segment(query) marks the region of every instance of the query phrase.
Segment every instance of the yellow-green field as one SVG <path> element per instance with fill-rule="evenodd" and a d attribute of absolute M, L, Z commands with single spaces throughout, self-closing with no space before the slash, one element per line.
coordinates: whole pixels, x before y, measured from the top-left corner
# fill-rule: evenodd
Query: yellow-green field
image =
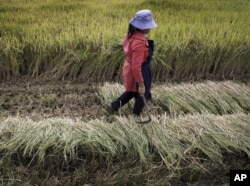
<path fill-rule="evenodd" d="M 250 169 L 250 139 L 249 135 L 250 131 L 250 39 L 250 2 L 245 0 L 104 0 L 0 0 L 0 185 L 42 186 L 47 185 L 68 186 L 121 185 L 164 185 L 223 186 L 229 184 L 229 171 L 233 169 Z M 148 103 L 149 112 L 152 120 L 148 125 L 138 125 L 131 112 L 133 100 L 113 115 L 106 114 L 105 107 L 123 91 L 120 74 L 123 63 L 122 40 L 127 31 L 128 22 L 138 10 L 147 8 L 152 11 L 159 28 L 150 31 L 149 37 L 155 40 L 156 45 L 152 67 L 154 78 L 152 90 L 153 100 Z M 145 109 L 141 119 L 147 119 Z"/>
<path fill-rule="evenodd" d="M 84 80 L 88 79 L 97 81 L 110 80 L 120 80 L 119 72 L 123 62 L 122 50 L 120 45 L 127 30 L 128 22 L 138 10 L 147 8 L 151 10 L 158 25 L 157 29 L 152 30 L 150 37 L 156 41 L 156 50 L 153 65 L 155 79 L 161 81 L 175 81 L 209 79 L 237 79 L 244 80 L 249 79 L 249 58 L 250 54 L 249 37 L 250 2 L 246 0 L 209 0 L 194 0 L 190 1 L 178 0 L 140 0 L 136 1 L 130 0 L 125 1 L 121 0 L 76 0 L 70 1 L 48 0 L 43 1 L 33 0 L 29 1 L 21 0 L 1 0 L 0 5 L 0 19 L 1 23 L 0 34 L 0 79 L 7 79 L 17 78 L 24 75 L 57 79 L 71 79 Z"/>

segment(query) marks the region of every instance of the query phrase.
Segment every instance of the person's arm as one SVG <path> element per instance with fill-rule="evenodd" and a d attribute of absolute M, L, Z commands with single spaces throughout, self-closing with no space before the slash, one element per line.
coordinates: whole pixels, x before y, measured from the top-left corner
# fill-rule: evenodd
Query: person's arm
<path fill-rule="evenodd" d="M 145 49 L 144 42 L 139 40 L 138 42 L 134 42 L 132 46 L 132 70 L 135 81 L 138 85 L 138 92 L 142 97 L 145 93 L 145 89 L 144 82 L 141 70 L 141 66 L 144 61 L 144 55 Z"/>
<path fill-rule="evenodd" d="M 143 41 L 140 41 L 140 40 L 132 43 L 131 47 L 132 51 L 132 72 L 136 83 L 140 83 L 142 86 L 143 80 L 143 78 L 141 70 L 142 63 L 144 62 L 144 57 L 145 47 Z"/>

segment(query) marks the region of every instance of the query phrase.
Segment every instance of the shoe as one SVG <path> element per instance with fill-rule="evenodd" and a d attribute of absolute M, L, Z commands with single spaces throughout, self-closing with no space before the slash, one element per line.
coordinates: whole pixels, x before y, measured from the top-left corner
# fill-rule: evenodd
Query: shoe
<path fill-rule="evenodd" d="M 117 110 L 112 107 L 114 106 L 110 105 L 106 107 L 106 112 L 109 114 L 114 114 Z"/>
<path fill-rule="evenodd" d="M 143 119 L 139 116 L 141 115 L 135 115 L 134 113 L 133 118 L 134 116 L 134 121 L 137 123 L 141 121 Z"/>

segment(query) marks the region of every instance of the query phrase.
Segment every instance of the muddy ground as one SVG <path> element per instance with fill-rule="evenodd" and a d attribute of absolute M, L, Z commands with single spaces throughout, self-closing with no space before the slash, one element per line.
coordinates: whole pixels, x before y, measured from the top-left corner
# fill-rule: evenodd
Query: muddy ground
<path fill-rule="evenodd" d="M 35 120 L 35 119 L 39 119 L 51 117 L 79 117 L 85 119 L 91 119 L 104 114 L 104 110 L 99 98 L 97 94 L 97 84 L 78 82 L 72 82 L 68 81 L 60 82 L 47 81 L 35 80 L 21 80 L 17 81 L 8 81 L 0 82 L 0 117 L 14 116 L 17 115 L 24 117 L 28 116 Z"/>

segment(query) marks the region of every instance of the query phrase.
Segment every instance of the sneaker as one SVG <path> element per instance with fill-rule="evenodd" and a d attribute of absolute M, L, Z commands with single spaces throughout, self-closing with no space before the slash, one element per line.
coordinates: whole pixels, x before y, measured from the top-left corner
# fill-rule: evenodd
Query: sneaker
<path fill-rule="evenodd" d="M 114 106 L 110 105 L 106 107 L 106 112 L 109 114 L 114 114 L 117 110 L 112 107 Z"/>

